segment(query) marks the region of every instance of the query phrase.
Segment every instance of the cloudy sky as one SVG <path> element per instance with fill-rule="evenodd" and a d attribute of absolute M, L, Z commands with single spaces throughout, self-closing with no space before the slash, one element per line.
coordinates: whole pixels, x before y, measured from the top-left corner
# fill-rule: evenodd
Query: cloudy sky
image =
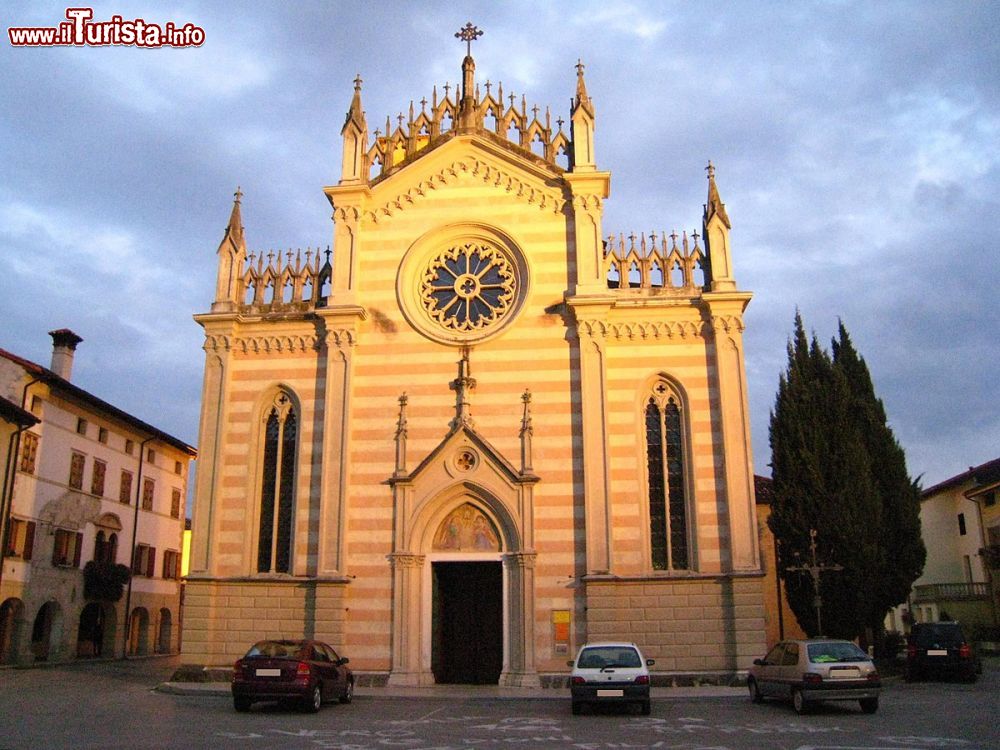
<path fill-rule="evenodd" d="M 580 57 L 598 116 L 597 163 L 612 174 L 612 197 L 605 203 L 604 233 L 698 228 L 706 190 L 704 166 L 711 158 L 733 227 L 732 244 L 737 281 L 755 295 L 746 315 L 746 345 L 756 470 L 769 474 L 768 420 L 796 308 L 825 344 L 842 318 L 868 364 L 913 473 L 926 487 L 1000 454 L 998 255 L 1000 246 L 1000 4 L 994 2 L 538 2 L 436 2 L 150 3 L 103 0 L 93 6 L 95 21 L 120 16 L 204 28 L 206 42 L 196 49 L 12 48 L 7 38 L 0 46 L 0 346 L 47 366 L 53 328 L 70 327 L 85 339 L 76 356 L 74 383 L 196 445 L 203 355 L 201 330 L 190 316 L 208 310 L 214 291 L 215 256 L 237 184 L 243 187 L 243 216 L 251 249 L 327 246 L 333 240 L 329 206 L 320 188 L 339 178 L 341 128 L 358 72 L 371 128 L 459 76 L 464 47 L 452 35 L 470 19 L 486 32 L 474 47 L 478 81 L 489 79 L 566 119 Z M 65 3 L 6 2 L 0 15 L 8 26 L 54 26 L 65 19 Z"/>

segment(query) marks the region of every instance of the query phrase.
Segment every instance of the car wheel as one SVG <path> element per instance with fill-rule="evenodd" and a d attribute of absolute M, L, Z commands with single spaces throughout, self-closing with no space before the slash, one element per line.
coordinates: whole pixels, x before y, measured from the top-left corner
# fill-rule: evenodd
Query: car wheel
<path fill-rule="evenodd" d="M 250 698 L 243 696 L 234 696 L 233 701 L 235 710 L 238 712 L 246 712 L 250 710 L 252 702 Z"/>
<path fill-rule="evenodd" d="M 583 707 L 582 703 L 577 701 L 572 701 L 572 715 L 581 715 Z"/>
<path fill-rule="evenodd" d="M 879 700 L 877 696 L 872 698 L 864 698 L 859 701 L 862 711 L 867 714 L 872 714 L 876 712 L 879 705 Z"/>
<path fill-rule="evenodd" d="M 758 684 L 755 679 L 751 678 L 748 681 L 748 688 L 752 702 L 757 703 L 763 702 L 763 697 Z"/>
<path fill-rule="evenodd" d="M 341 704 L 348 704 L 352 702 L 354 691 L 354 684 L 353 680 L 348 680 L 345 686 L 344 692 L 339 699 Z"/>
<path fill-rule="evenodd" d="M 651 713 L 651 701 L 644 701 L 641 705 L 641 714 L 648 717 Z"/>
<path fill-rule="evenodd" d="M 809 702 L 803 697 L 801 690 L 797 689 L 793 689 L 792 694 L 792 701 L 793 707 L 797 714 L 803 714 L 808 713 L 810 706 Z"/>
<path fill-rule="evenodd" d="M 322 692 L 320 684 L 317 683 L 313 688 L 311 692 L 304 702 L 303 707 L 305 711 L 312 713 L 318 712 L 322 704 Z"/>

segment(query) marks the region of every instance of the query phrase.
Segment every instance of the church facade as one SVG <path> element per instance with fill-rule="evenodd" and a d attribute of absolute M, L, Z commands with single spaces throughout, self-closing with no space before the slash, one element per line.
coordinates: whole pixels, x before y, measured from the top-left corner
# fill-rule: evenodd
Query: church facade
<path fill-rule="evenodd" d="M 702 233 L 606 237 L 601 221 L 611 175 L 597 167 L 594 108 L 580 64 L 568 129 L 497 85 L 477 85 L 471 53 L 462 62 L 462 85 L 410 106 L 408 115 L 371 133 L 363 110 L 359 78 L 345 123 L 340 180 L 324 189 L 334 212 L 334 253 L 247 254 L 239 192 L 218 255 L 217 291 L 209 312 L 195 316 L 205 333 L 205 376 L 183 644 L 184 662 L 226 666 L 263 637 L 316 637 L 349 656 L 354 671 L 384 676 L 391 684 L 476 683 L 532 686 L 566 670 L 566 662 L 586 640 L 634 640 L 661 672 L 733 674 L 764 651 L 764 617 L 742 335 L 748 293 L 739 289 L 733 274 L 728 221 L 710 164 Z"/>

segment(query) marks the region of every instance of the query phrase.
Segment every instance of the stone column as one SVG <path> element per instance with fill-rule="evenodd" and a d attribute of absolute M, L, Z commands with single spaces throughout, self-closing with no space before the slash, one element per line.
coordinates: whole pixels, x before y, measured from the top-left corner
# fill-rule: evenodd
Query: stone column
<path fill-rule="evenodd" d="M 540 685 L 535 663 L 535 595 L 534 572 L 537 553 L 529 551 L 507 553 L 502 557 L 507 579 L 508 626 L 507 639 L 508 650 L 504 668 L 498 684 L 505 687 L 536 687 Z"/>
<path fill-rule="evenodd" d="M 577 325 L 580 350 L 580 376 L 585 510 L 587 573 L 607 574 L 611 569 L 612 553 L 611 539 L 610 484 L 608 460 L 608 435 L 606 393 L 606 356 L 603 339 L 595 328 L 600 324 L 593 320 L 584 320 Z"/>
<path fill-rule="evenodd" d="M 731 565 L 734 571 L 754 571 L 760 568 L 753 482 L 753 473 L 747 390 L 742 342 L 743 323 L 740 315 L 712 315 L 712 325 L 716 362 L 715 375 L 719 406 L 725 486 L 721 489 L 725 495 L 730 531 Z"/>
<path fill-rule="evenodd" d="M 421 631 L 422 577 L 426 556 L 404 552 L 396 552 L 389 555 L 393 579 L 392 610 L 392 664 L 389 679 L 389 685 L 421 685 L 421 665 L 420 661 Z"/>
<path fill-rule="evenodd" d="M 324 576 L 344 574 L 345 566 L 343 537 L 344 533 L 349 456 L 349 432 L 352 359 L 355 337 L 353 330 L 336 327 L 335 311 L 319 311 L 328 327 L 326 333 L 325 360 L 326 374 L 323 398 L 323 418 L 321 480 L 319 574 Z"/>
<path fill-rule="evenodd" d="M 195 317 L 206 328 L 205 353 L 205 366 L 202 392 L 199 437 L 199 470 L 197 475 L 193 509 L 190 572 L 195 575 L 211 575 L 216 571 L 212 552 L 212 543 L 217 536 L 220 496 L 222 481 L 227 398 L 226 397 L 230 355 L 229 344 L 232 336 L 231 317 L 227 317 L 225 331 L 209 330 L 210 325 L 218 316 L 205 315 Z"/>

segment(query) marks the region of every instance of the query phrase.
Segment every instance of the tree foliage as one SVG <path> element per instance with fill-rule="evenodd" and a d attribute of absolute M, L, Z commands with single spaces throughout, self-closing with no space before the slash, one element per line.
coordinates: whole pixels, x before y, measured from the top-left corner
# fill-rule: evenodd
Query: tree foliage
<path fill-rule="evenodd" d="M 116 602 L 120 600 L 125 586 L 131 576 L 131 572 L 127 566 L 104 561 L 90 561 L 84 567 L 84 597 L 89 600 Z"/>
<path fill-rule="evenodd" d="M 870 627 L 877 628 L 888 609 L 904 600 L 911 584 L 922 570 L 924 554 L 919 525 L 919 489 L 906 473 L 905 457 L 886 422 L 883 404 L 876 398 L 866 364 L 854 349 L 842 324 L 831 355 L 820 346 L 815 337 L 808 341 L 800 315 L 796 315 L 793 337 L 788 346 L 788 370 L 781 375 L 770 427 L 774 499 L 769 524 L 778 543 L 778 564 L 790 605 L 805 632 L 818 635 L 812 576 L 787 568 L 811 563 L 810 530 L 816 529 L 817 561 L 823 565 L 841 565 L 843 570 L 821 573 L 822 635 L 854 638 Z"/>

